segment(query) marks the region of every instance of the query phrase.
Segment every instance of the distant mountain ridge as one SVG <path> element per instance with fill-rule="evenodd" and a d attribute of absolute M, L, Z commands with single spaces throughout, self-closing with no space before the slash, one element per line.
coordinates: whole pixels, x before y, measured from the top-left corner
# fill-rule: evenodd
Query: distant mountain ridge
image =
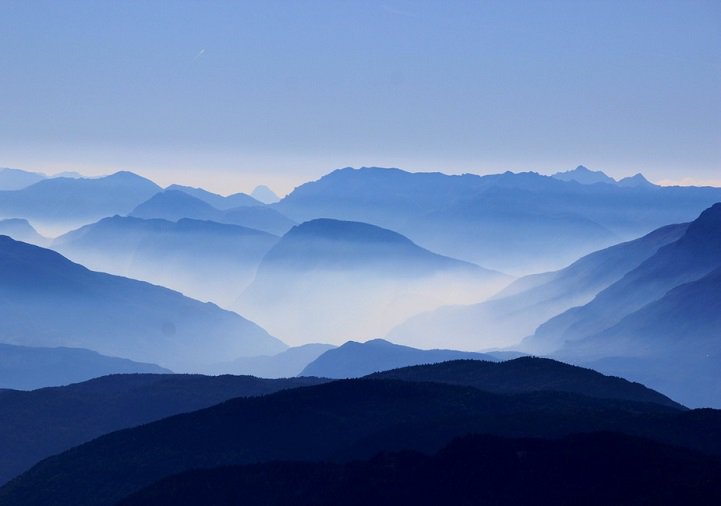
<path fill-rule="evenodd" d="M 509 278 L 499 273 L 468 263 L 433 253 L 420 247 L 398 233 L 364 223 L 327 219 L 316 219 L 294 227 L 269 250 L 258 267 L 255 279 L 242 294 L 235 308 L 266 326 L 273 333 L 290 342 L 300 343 L 318 341 L 337 343 L 370 335 L 381 335 L 405 317 L 424 307 L 435 307 L 442 299 L 463 300 L 500 288 Z"/>
<path fill-rule="evenodd" d="M 16 240 L 40 246 L 45 246 L 49 244 L 50 240 L 38 233 L 26 219 L 16 218 L 11 218 L 7 219 L 0 219 L 0 235 L 6 235 Z"/>
<path fill-rule="evenodd" d="M 209 300 L 225 306 L 231 305 L 254 277 L 257 266 L 268 251 L 279 239 L 275 235 L 241 226 L 182 218 L 177 221 L 114 216 L 65 234 L 53 241 L 52 248 L 89 268 L 152 282 L 174 289 L 201 300 Z"/>
<path fill-rule="evenodd" d="M 226 196 L 219 195 L 200 188 L 196 188 L 174 184 L 167 187 L 164 191 L 180 191 L 188 194 L 205 202 L 219 210 L 225 210 L 237 207 L 246 206 L 256 206 L 264 204 L 251 196 L 244 193 L 236 193 Z"/>
<path fill-rule="evenodd" d="M 321 217 L 365 222 L 399 232 L 423 247 L 445 255 L 470 261 L 506 272 L 533 272 L 556 269 L 588 253 L 647 233 L 664 225 L 689 221 L 705 208 L 721 199 L 721 188 L 630 186 L 614 184 L 580 184 L 534 173 L 507 173 L 482 176 L 467 174 L 454 176 L 437 173 L 409 173 L 400 169 L 370 168 L 336 170 L 315 181 L 300 186 L 273 207 L 299 222 Z M 539 263 L 538 258 L 550 259 Z"/>
<path fill-rule="evenodd" d="M 616 184 L 616 180 L 614 178 L 607 176 L 603 171 L 592 171 L 582 165 L 578 165 L 575 169 L 563 172 L 558 172 L 552 175 L 553 178 L 565 181 L 575 181 L 582 184 L 592 184 L 599 183 Z"/>
<path fill-rule="evenodd" d="M 124 357 L 139 361 L 152 362 L 179 371 L 187 371 L 201 365 L 235 357 L 282 351 L 286 346 L 249 320 L 211 304 L 204 304 L 167 289 L 138 281 L 91 271 L 70 261 L 53 251 L 15 241 L 0 235 L 0 342 L 19 345 L 52 347 L 61 346 L 84 347 L 107 355 Z"/>
<path fill-rule="evenodd" d="M 131 217 L 176 221 L 186 218 L 238 225 L 263 231 L 276 235 L 281 235 L 288 231 L 295 223 L 276 210 L 265 205 L 250 205 L 246 204 L 236 207 L 219 209 L 205 201 L 185 191 L 170 189 L 155 194 L 146 201 L 141 203 L 127 214 Z"/>
<path fill-rule="evenodd" d="M 28 390 L 74 383 L 110 374 L 131 373 L 170 373 L 171 371 L 153 364 L 136 362 L 121 358 L 105 356 L 86 349 L 76 348 L 51 348 L 16 346 L 7 344 L 0 344 L 0 389 L 15 389 Z"/>
<path fill-rule="evenodd" d="M 96 178 L 72 178 L 62 177 L 45 179 L 20 190 L 8 191 L 0 191 L 0 217 L 29 219 L 35 224 L 45 224 L 49 226 L 83 224 L 116 214 L 126 214 L 139 204 L 161 190 L 159 186 L 149 180 L 130 172 L 121 171 L 108 176 Z"/>
<path fill-rule="evenodd" d="M 409 366 L 434 363 L 460 359 L 468 359 L 492 361 L 497 360 L 492 356 L 487 354 L 438 349 L 430 350 L 422 350 L 395 344 L 379 338 L 362 343 L 350 341 L 336 348 L 326 351 L 303 369 L 300 375 L 333 378 L 350 378 L 366 376 L 372 373 Z"/>
<path fill-rule="evenodd" d="M 0 168 L 0 191 L 8 190 L 12 191 L 22 189 L 47 178 L 47 175 L 42 173 L 25 171 L 20 169 L 8 168 Z"/>
<path fill-rule="evenodd" d="M 688 224 L 678 224 L 660 228 L 638 239 L 623 243 L 592 253 L 557 271 L 526 276 L 515 281 L 491 299 L 477 304 L 460 306 L 446 306 L 414 316 L 389 332 L 388 336 L 400 342 L 409 343 L 435 335 L 452 334 L 457 347 L 461 344 L 467 348 L 487 348 L 495 346 L 513 346 L 547 320 L 572 307 L 590 302 L 596 294 L 618 280 L 629 271 L 657 252 L 658 248 L 679 239 L 685 232 Z"/>

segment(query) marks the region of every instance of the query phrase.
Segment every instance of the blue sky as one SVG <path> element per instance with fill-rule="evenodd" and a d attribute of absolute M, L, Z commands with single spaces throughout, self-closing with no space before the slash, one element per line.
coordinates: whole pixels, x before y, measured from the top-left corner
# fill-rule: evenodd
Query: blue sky
<path fill-rule="evenodd" d="M 47 171 L 74 170 L 94 174 L 120 169 L 135 170 L 162 182 L 197 183 L 218 191 L 246 190 L 263 181 L 282 192 L 340 166 L 397 166 L 411 170 L 488 173 L 506 170 L 535 170 L 545 173 L 571 168 L 580 163 L 618 177 L 642 170 L 652 181 L 721 182 L 721 1 L 477 1 L 297 1 L 195 2 L 4 1 L 0 2 L 0 165 Z"/>

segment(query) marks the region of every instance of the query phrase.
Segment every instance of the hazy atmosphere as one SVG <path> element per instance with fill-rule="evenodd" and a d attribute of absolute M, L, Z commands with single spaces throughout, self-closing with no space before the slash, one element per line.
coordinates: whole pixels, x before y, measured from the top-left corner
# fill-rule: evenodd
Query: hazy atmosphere
<path fill-rule="evenodd" d="M 0 142 L 4 165 L 52 173 L 69 170 L 96 175 L 131 169 L 164 184 L 198 184 L 220 193 L 249 192 L 256 184 L 268 184 L 281 195 L 337 167 L 388 166 L 414 171 L 494 173 L 507 170 L 551 173 L 584 164 L 618 178 L 639 171 L 658 184 L 719 184 L 721 157 L 721 65 L 719 61 L 721 5 L 714 1 L 554 1 L 528 2 L 354 1 L 174 2 L 4 1 L 0 18 L 2 80 Z"/>
<path fill-rule="evenodd" d="M 721 4 L 717 1 L 566 0 L 456 1 L 88 1 L 0 0 L 0 506 L 392 506 L 535 505 L 721 505 Z"/>

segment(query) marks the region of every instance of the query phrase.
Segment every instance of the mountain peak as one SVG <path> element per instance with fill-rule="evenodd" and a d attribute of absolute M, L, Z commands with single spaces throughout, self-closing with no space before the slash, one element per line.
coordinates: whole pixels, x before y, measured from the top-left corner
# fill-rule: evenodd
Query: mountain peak
<path fill-rule="evenodd" d="M 264 185 L 259 185 L 252 191 L 251 196 L 257 200 L 265 204 L 271 204 L 279 201 L 280 199 L 277 194 L 272 191 L 268 186 Z"/>
<path fill-rule="evenodd" d="M 618 186 L 629 187 L 634 187 L 638 188 L 643 187 L 651 187 L 656 186 L 647 180 L 641 173 L 638 173 L 633 176 L 624 178 L 618 181 Z"/>
<path fill-rule="evenodd" d="M 602 183 L 613 184 L 617 182 L 602 171 L 593 171 L 582 165 L 578 165 L 575 169 L 563 172 L 558 172 L 552 175 L 553 178 L 565 181 L 575 181 L 582 184 L 589 184 Z"/>

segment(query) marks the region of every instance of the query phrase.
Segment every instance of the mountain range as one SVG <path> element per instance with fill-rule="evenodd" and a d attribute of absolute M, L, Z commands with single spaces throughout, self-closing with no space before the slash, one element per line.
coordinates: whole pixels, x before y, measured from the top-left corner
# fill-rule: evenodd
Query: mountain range
<path fill-rule="evenodd" d="M 699 453 L 640 438 L 610 433 L 594 433 L 569 436 L 550 440 L 534 438 L 504 438 L 474 435 L 456 439 L 433 455 L 407 451 L 380 454 L 370 459 L 344 463 L 283 462 L 193 470 L 163 479 L 121 501 L 120 506 L 153 506 L 158 504 L 220 506 L 235 504 L 266 506 L 394 505 L 405 504 L 434 506 L 440 504 L 493 504 L 498 506 L 579 504 L 601 506 L 610 504 L 641 505 L 649 504 L 674 506 L 680 504 L 716 506 L 721 500 L 721 466 L 718 460 Z"/>
<path fill-rule="evenodd" d="M 519 278 L 489 300 L 471 305 L 444 306 L 427 313 L 417 315 L 391 330 L 387 336 L 395 341 L 409 343 L 429 340 L 434 336 L 452 335 L 455 345 L 470 349 L 489 348 L 495 346 L 514 346 L 521 340 L 535 331 L 538 326 L 568 309 L 588 303 L 602 290 L 619 280 L 628 272 L 656 253 L 660 247 L 678 240 L 685 233 L 688 223 L 662 227 L 640 238 L 613 246 L 590 254 L 557 271 L 526 276 Z"/>
<path fill-rule="evenodd" d="M 399 368 L 413 365 L 434 363 L 460 359 L 495 361 L 494 357 L 487 354 L 438 349 L 430 350 L 424 350 L 398 345 L 379 338 L 362 343 L 351 341 L 340 346 L 326 351 L 311 362 L 303 370 L 299 375 L 332 378 L 351 378 L 365 376 L 375 372 Z"/>
<path fill-rule="evenodd" d="M 231 208 L 219 209 L 202 199 L 190 194 L 185 190 L 169 189 L 156 194 L 146 201 L 141 203 L 130 212 L 129 216 L 148 219 L 163 219 L 171 221 L 177 221 L 184 218 L 244 226 L 277 235 L 281 235 L 288 231 L 295 223 L 276 210 L 264 205 L 251 205 L 245 204 Z"/>
<path fill-rule="evenodd" d="M 673 405 L 588 396 L 550 390 L 538 391 L 538 384 L 522 374 L 519 381 L 531 386 L 531 392 L 511 394 L 490 393 L 473 387 L 428 382 L 423 373 L 414 381 L 379 379 L 343 380 L 284 391 L 262 397 L 234 399 L 209 408 L 164 419 L 132 429 L 112 433 L 43 461 L 0 489 L 0 500 L 19 506 L 49 503 L 82 505 L 111 504 L 163 478 L 192 469 L 284 460 L 323 461 L 344 461 L 369 458 L 381 451 L 413 450 L 434 452 L 454 437 L 471 433 L 483 433 L 515 437 L 557 437 L 580 432 L 609 431 L 644 437 L 716 456 L 721 455 L 718 412 L 707 410 L 689 411 Z M 620 380 L 614 388 L 624 392 L 639 387 Z M 467 371 L 461 369 L 456 379 L 460 384 Z M 506 377 L 512 384 L 518 370 Z M 520 368 L 534 363 L 521 359 Z M 576 382 L 574 389 L 583 390 L 583 386 Z"/>
<path fill-rule="evenodd" d="M 110 374 L 131 373 L 170 373 L 171 371 L 153 364 L 135 362 L 125 359 L 105 356 L 86 349 L 76 348 L 49 348 L 17 346 L 6 344 L 0 344 L 0 389 L 14 389 L 29 390 L 51 386 L 66 385 Z"/>
<path fill-rule="evenodd" d="M 400 234 L 365 223 L 326 219 L 316 219 L 294 227 L 273 246 L 260 263 L 254 280 L 244 292 L 234 308 L 265 326 L 274 334 L 289 342 L 299 343 L 319 341 L 337 343 L 369 335 L 381 335 L 394 325 L 423 308 L 436 307 L 439 300 L 467 300 L 491 293 L 507 282 L 508 277 L 469 263 L 438 255 L 422 248 Z"/>
<path fill-rule="evenodd" d="M 98 178 L 80 178 L 60 177 L 43 180 L 22 189 L 0 191 L 0 217 L 11 218 L 24 218 L 32 221 L 34 225 L 42 224 L 47 227 L 60 227 L 65 229 L 117 214 L 127 214 L 138 205 L 161 190 L 159 186 L 147 179 L 129 172 L 118 172 L 112 175 Z"/>
<path fill-rule="evenodd" d="M 366 222 L 399 232 L 424 247 L 439 253 L 511 273 L 527 273 L 559 268 L 592 251 L 643 235 L 664 225 L 690 221 L 704 209 L 721 199 L 721 188 L 661 187 L 653 185 L 582 184 L 533 173 L 508 173 L 483 176 L 468 174 L 454 176 L 437 173 L 410 173 L 398 169 L 364 168 L 358 169 L 346 168 L 334 171 L 318 180 L 298 187 L 274 207 L 298 222 L 320 217 Z"/>
<path fill-rule="evenodd" d="M 0 342 L 19 345 L 49 347 L 66 346 L 87 348 L 104 354 L 144 362 L 153 362 L 177 371 L 185 371 L 205 365 L 237 357 L 282 351 L 285 345 L 251 322 L 234 313 L 222 310 L 213 304 L 199 302 L 163 287 L 93 271 L 72 262 L 55 252 L 0 236 Z"/>
<path fill-rule="evenodd" d="M 232 398 L 263 395 L 289 388 L 318 384 L 328 380 L 305 378 L 270 380 L 244 376 L 212 376 L 165 374 L 115 374 L 66 386 L 28 391 L 0 390 L 0 446 L 4 449 L 0 456 L 0 484 L 3 484 L 45 458 L 114 431 L 132 427 L 181 413 L 202 409 Z"/>
<path fill-rule="evenodd" d="M 262 258 L 279 239 L 275 236 L 261 231 L 240 226 L 184 218 L 174 222 L 161 219 L 147 219 L 115 216 L 64 234 L 52 242 L 52 248 L 71 259 L 93 269 L 147 281 L 174 289 L 194 298 L 228 306 L 236 300 L 241 292 L 254 278 L 256 269 Z"/>

